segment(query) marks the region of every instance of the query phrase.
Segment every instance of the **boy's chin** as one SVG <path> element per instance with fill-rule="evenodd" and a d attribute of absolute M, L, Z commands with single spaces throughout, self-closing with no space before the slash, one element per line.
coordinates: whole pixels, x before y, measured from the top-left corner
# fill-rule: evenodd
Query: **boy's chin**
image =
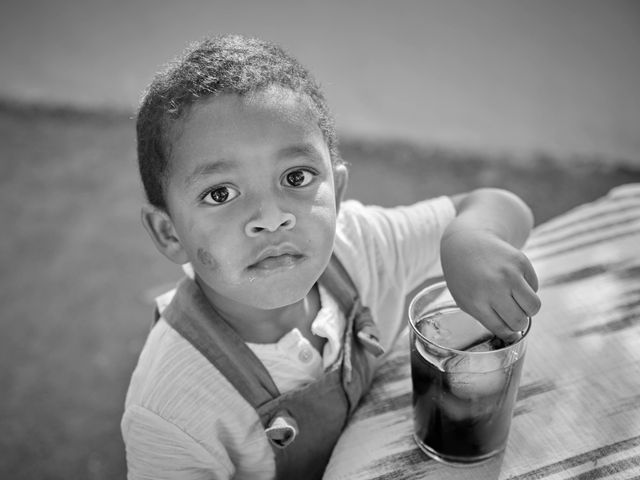
<path fill-rule="evenodd" d="M 230 308 L 237 308 L 243 305 L 249 308 L 260 310 L 272 310 L 287 307 L 295 304 L 306 298 L 326 267 L 322 262 L 305 262 L 293 268 L 284 268 L 279 271 L 273 271 L 266 274 L 252 271 L 248 271 L 228 282 L 223 282 L 219 277 L 207 278 L 206 270 L 202 276 L 196 275 L 202 288 L 214 304 L 218 302 L 225 303 L 231 301 Z M 232 303 L 237 305 L 231 307 Z"/>
<path fill-rule="evenodd" d="M 307 286 L 296 285 L 295 287 L 283 287 L 277 288 L 272 291 L 262 292 L 253 296 L 250 300 L 254 305 L 257 308 L 265 310 L 271 310 L 286 307 L 294 304 L 304 299 L 309 293 L 313 285 L 313 283 L 307 287 Z"/>
<path fill-rule="evenodd" d="M 307 268 L 299 269 L 297 275 L 281 274 L 277 274 L 262 278 L 255 278 L 249 283 L 245 297 L 246 302 L 257 308 L 265 310 L 269 310 L 286 307 L 297 303 L 305 298 L 309 293 L 320 276 L 322 272 L 315 269 L 310 265 L 306 265 Z"/>

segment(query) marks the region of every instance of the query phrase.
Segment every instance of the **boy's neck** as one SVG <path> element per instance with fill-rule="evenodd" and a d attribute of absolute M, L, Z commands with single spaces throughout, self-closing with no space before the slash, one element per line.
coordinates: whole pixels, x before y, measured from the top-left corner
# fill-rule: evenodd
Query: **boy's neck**
<path fill-rule="evenodd" d="M 265 310 L 248 307 L 238 310 L 227 309 L 212 300 L 206 289 L 202 289 L 218 314 L 235 330 L 244 341 L 251 343 L 276 343 L 287 333 L 296 327 L 321 352 L 322 341 L 311 333 L 311 325 L 320 308 L 320 301 L 317 283 L 303 299 L 293 304 L 270 310 Z"/>

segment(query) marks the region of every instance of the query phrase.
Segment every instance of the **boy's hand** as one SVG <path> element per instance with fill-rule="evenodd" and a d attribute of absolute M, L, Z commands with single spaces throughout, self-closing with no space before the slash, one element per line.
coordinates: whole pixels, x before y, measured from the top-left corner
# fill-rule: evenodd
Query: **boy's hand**
<path fill-rule="evenodd" d="M 522 252 L 493 233 L 485 230 L 469 230 L 464 229 L 446 233 L 441 240 L 441 258 L 443 270 L 450 292 L 460 308 L 476 318 L 486 327 L 499 337 L 507 340 L 514 336 L 514 332 L 523 331 L 527 325 L 527 318 L 536 314 L 540 307 L 540 301 L 536 293 L 538 286 L 537 276 L 529 260 Z"/>
<path fill-rule="evenodd" d="M 540 301 L 536 293 L 538 286 L 537 276 L 529 260 L 519 249 L 525 242 L 533 225 L 533 216 L 527 205 L 516 195 L 500 189 L 480 189 L 452 197 L 458 215 L 445 230 L 441 242 L 441 258 L 444 275 L 453 297 L 460 308 L 476 318 L 497 336 L 507 340 L 516 337 L 515 333 L 526 328 L 527 318 L 537 313 L 540 307 Z"/>

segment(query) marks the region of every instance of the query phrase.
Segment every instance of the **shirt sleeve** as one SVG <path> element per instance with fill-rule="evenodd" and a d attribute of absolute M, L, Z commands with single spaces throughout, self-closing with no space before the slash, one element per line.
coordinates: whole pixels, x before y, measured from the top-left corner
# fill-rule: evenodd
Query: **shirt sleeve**
<path fill-rule="evenodd" d="M 233 477 L 235 469 L 221 444 L 218 450 L 209 443 L 206 448 L 178 427 L 151 411 L 139 406 L 130 406 L 124 414 L 121 426 L 126 448 L 126 455 L 128 471 L 128 480 L 227 480 Z"/>
<path fill-rule="evenodd" d="M 336 253 L 353 279 L 364 303 L 370 308 L 379 327 L 384 349 L 388 349 L 405 326 L 404 317 L 406 295 L 428 278 L 441 274 L 440 253 L 440 241 L 445 228 L 455 216 L 455 207 L 449 197 L 438 197 L 410 205 L 391 208 L 364 205 L 354 200 L 345 201 L 341 207 L 336 241 Z"/>
<path fill-rule="evenodd" d="M 409 292 L 427 278 L 441 273 L 440 256 L 440 240 L 446 227 L 456 214 L 454 205 L 449 197 L 440 197 L 433 199 L 425 200 L 411 205 L 388 208 L 373 206 L 364 206 L 355 201 L 349 206 L 353 214 L 347 228 L 347 234 L 359 239 L 364 244 L 360 246 L 368 253 L 371 278 L 390 276 L 404 284 L 404 288 Z"/>
<path fill-rule="evenodd" d="M 416 287 L 428 277 L 441 273 L 440 254 L 440 241 L 445 228 L 455 215 L 455 208 L 449 197 L 438 197 L 440 198 L 423 201 L 409 206 L 403 206 L 390 209 L 373 208 L 374 218 L 378 217 L 377 226 L 383 233 L 382 238 L 388 238 L 392 240 L 381 244 L 388 249 L 384 253 L 385 257 L 390 259 L 386 266 L 393 273 L 406 279 L 406 287 L 408 291 Z"/>

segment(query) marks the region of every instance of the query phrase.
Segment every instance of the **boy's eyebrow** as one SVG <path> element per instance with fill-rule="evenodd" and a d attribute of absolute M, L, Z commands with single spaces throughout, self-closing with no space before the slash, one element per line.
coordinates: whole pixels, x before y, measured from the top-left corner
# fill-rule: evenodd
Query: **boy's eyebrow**
<path fill-rule="evenodd" d="M 187 176 L 184 183 L 188 186 L 194 183 L 197 179 L 201 177 L 206 176 L 217 173 L 229 171 L 231 168 L 231 163 L 224 160 L 220 160 L 202 164 L 195 167 L 191 173 Z"/>
<path fill-rule="evenodd" d="M 320 157 L 320 153 L 315 146 L 310 143 L 304 143 L 300 144 L 296 144 L 288 146 L 283 148 L 278 151 L 278 158 L 289 158 L 301 156 L 310 157 L 313 159 L 317 159 Z"/>

